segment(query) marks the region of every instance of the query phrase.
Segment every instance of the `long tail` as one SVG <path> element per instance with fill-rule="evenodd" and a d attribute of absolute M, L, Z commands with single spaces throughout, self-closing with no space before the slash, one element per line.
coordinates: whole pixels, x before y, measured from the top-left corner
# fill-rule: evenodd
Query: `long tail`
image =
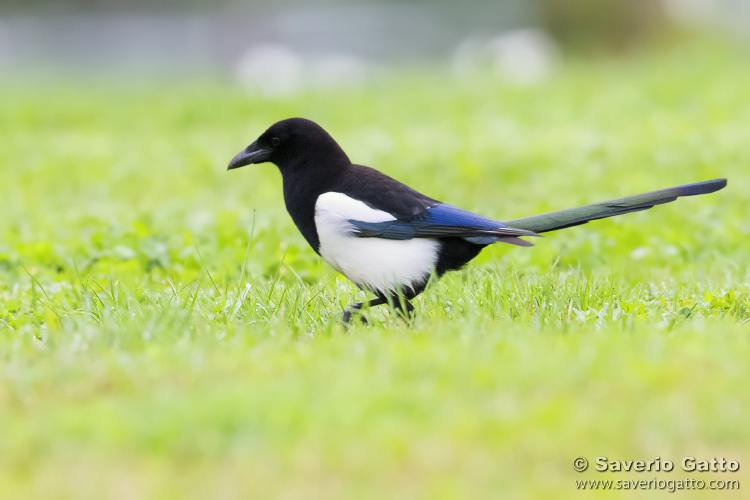
<path fill-rule="evenodd" d="M 675 201 L 678 197 L 699 195 L 711 193 L 724 188 L 727 184 L 727 179 L 715 179 L 656 191 L 578 207 L 508 221 L 504 222 L 509 227 L 541 233 L 565 228 L 583 224 L 593 220 L 605 218 L 648 209 L 654 206 Z"/>

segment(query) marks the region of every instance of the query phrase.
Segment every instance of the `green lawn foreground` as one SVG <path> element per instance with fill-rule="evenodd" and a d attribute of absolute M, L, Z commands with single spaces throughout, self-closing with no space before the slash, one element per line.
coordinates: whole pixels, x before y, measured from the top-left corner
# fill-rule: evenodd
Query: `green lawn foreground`
<path fill-rule="evenodd" d="M 738 479 L 741 491 L 678 491 L 675 497 L 738 498 L 750 485 L 750 429 L 745 423 L 750 406 L 748 321 L 750 308 L 749 196 L 750 59 L 739 51 L 708 43 L 612 62 L 573 62 L 542 84 L 521 88 L 500 84 L 484 73 L 462 81 L 439 69 L 388 76 L 362 89 L 308 92 L 283 100 L 267 100 L 217 81 L 85 81 L 62 77 L 2 83 L 0 184 L 0 497 L 14 498 L 574 498 L 577 479 Z M 226 162 L 274 121 L 291 116 L 307 116 L 326 126 L 355 161 L 376 167 L 436 198 L 502 220 L 715 177 L 729 177 L 727 190 L 551 234 L 529 249 L 495 245 L 462 272 L 449 275 L 414 302 L 418 313 L 410 326 L 379 309 L 367 312 L 372 324 L 344 330 L 337 324 L 338 310 L 366 296 L 325 266 L 300 237 L 284 209 L 278 172 L 269 164 L 226 173 Z M 672 460 L 673 472 L 605 473 L 593 471 L 595 456 L 617 460 Z M 742 465 L 737 473 L 685 473 L 679 463 L 685 457 L 734 459 Z M 659 490 L 610 492 L 607 497 L 661 498 Z M 573 470 L 573 460 L 582 455 L 593 465 L 584 474 Z"/>

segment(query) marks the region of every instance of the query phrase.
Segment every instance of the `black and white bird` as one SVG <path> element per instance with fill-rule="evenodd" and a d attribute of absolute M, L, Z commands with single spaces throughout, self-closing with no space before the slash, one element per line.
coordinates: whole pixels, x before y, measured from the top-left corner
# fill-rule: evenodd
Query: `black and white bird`
<path fill-rule="evenodd" d="M 309 244 L 326 262 L 361 288 L 377 296 L 368 302 L 351 304 L 344 312 L 343 321 L 348 323 L 352 310 L 388 303 L 399 312 L 410 312 L 414 309 L 409 301 L 424 290 L 431 276 L 440 276 L 450 270 L 457 270 L 479 254 L 484 247 L 499 242 L 522 246 L 532 246 L 524 237 L 534 237 L 546 232 L 583 224 L 590 221 L 642 210 L 673 201 L 679 197 L 711 193 L 726 187 L 727 179 L 716 179 L 524 218 L 499 222 L 435 200 L 372 168 L 352 163 L 341 147 L 321 126 L 307 119 L 292 118 L 277 122 L 230 161 L 228 171 L 250 164 L 272 162 L 281 170 L 285 205 L 292 219 Z"/>

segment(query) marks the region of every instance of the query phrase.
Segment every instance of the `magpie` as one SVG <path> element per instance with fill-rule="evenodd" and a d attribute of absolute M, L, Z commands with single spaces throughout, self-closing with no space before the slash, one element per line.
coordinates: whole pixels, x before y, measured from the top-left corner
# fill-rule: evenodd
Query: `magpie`
<path fill-rule="evenodd" d="M 372 168 L 352 163 L 338 143 L 318 123 L 302 118 L 290 118 L 274 124 L 230 161 L 228 171 L 250 164 L 270 162 L 278 167 L 282 176 L 284 201 L 292 220 L 312 248 L 330 265 L 362 289 L 376 295 L 374 299 L 349 305 L 343 312 L 342 322 L 348 323 L 353 310 L 385 304 L 403 315 L 409 315 L 414 309 L 410 301 L 424 290 L 431 276 L 459 269 L 478 255 L 485 246 L 498 242 L 522 246 L 534 246 L 523 237 L 535 237 L 547 232 L 579 225 L 590 221 L 643 210 L 675 200 L 679 197 L 711 193 L 726 187 L 727 179 L 715 179 L 528 217 L 500 222 L 461 209 L 431 198 Z"/>

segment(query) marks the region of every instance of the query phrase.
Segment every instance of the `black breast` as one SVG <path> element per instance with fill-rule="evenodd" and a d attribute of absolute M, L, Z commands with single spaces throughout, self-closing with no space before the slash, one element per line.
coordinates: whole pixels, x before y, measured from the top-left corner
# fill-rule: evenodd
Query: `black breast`
<path fill-rule="evenodd" d="M 285 175 L 283 178 L 283 190 L 285 203 L 287 210 L 298 229 L 313 249 L 319 254 L 319 239 L 315 225 L 314 217 L 315 215 L 315 203 L 323 188 L 311 177 L 296 179 L 294 175 Z"/>

